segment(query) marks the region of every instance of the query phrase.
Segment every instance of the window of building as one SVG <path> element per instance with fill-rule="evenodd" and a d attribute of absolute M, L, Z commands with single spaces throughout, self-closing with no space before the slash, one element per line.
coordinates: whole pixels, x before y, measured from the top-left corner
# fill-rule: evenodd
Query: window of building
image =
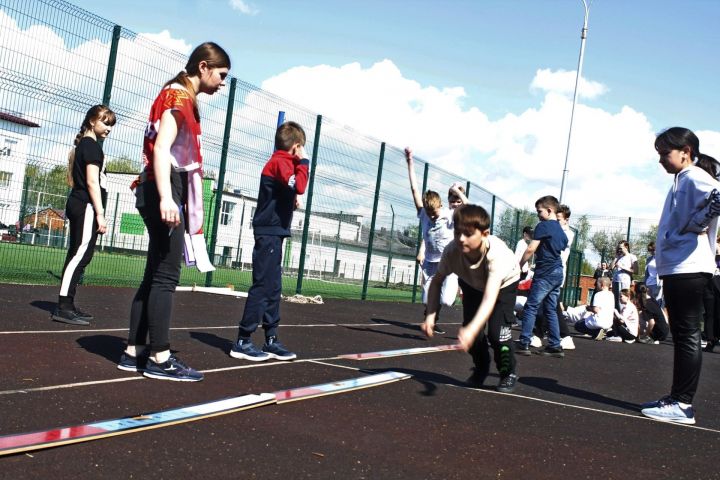
<path fill-rule="evenodd" d="M 226 226 L 232 224 L 233 219 L 233 215 L 235 204 L 230 202 L 223 201 L 222 203 L 220 219 L 220 224 Z"/>
<path fill-rule="evenodd" d="M 12 179 L 12 172 L 2 171 L 0 171 L 0 188 L 5 188 L 9 187 Z"/>

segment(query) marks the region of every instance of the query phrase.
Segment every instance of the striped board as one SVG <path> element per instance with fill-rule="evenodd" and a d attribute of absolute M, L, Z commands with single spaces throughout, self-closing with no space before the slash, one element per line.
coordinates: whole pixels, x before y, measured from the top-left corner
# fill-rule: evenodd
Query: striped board
<path fill-rule="evenodd" d="M 424 347 L 404 349 L 373 352 L 340 355 L 336 358 L 345 359 L 362 360 L 382 358 L 412 355 L 438 352 L 445 351 L 462 350 L 462 347 L 458 344 L 451 344 L 449 345 L 443 345 L 428 347 Z"/>
<path fill-rule="evenodd" d="M 280 404 L 339 393 L 377 386 L 411 378 L 412 375 L 392 371 L 330 383 L 279 391 L 274 393 L 277 403 Z"/>
<path fill-rule="evenodd" d="M 246 395 L 179 408 L 129 417 L 29 433 L 0 436 L 0 456 L 49 448 L 74 443 L 85 442 L 112 436 L 120 435 L 173 425 L 236 412 L 276 403 L 274 394 L 262 394 L 258 395 Z"/>
<path fill-rule="evenodd" d="M 28 433 L 0 436 L 0 456 L 49 448 L 68 444 L 84 442 L 194 421 L 215 416 L 223 415 L 277 403 L 285 403 L 377 386 L 409 378 L 412 375 L 395 372 L 385 372 L 368 376 L 312 386 L 255 395 L 246 395 L 174 409 L 128 417 Z"/>

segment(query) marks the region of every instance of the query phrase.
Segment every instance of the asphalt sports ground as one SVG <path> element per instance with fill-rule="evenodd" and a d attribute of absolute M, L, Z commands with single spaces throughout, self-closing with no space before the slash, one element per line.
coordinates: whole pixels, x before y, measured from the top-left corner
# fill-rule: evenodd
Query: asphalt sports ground
<path fill-rule="evenodd" d="M 518 357 L 519 384 L 513 394 L 496 393 L 494 368 L 485 390 L 464 387 L 471 363 L 468 355 L 457 350 L 368 360 L 337 359 L 337 355 L 453 344 L 460 320 L 460 306 L 442 315 L 448 333 L 427 341 L 419 329 L 423 305 L 326 299 L 323 305 L 282 303 L 281 341 L 298 353 L 298 361 L 253 364 L 228 357 L 245 299 L 193 292 L 177 292 L 170 341 L 182 360 L 205 373 L 205 380 L 197 383 L 158 381 L 115 369 L 124 348 L 132 290 L 106 287 L 80 287 L 78 305 L 97 317 L 90 327 L 73 327 L 48 320 L 56 299 L 57 287 L 0 285 L 0 436 L 136 415 L 232 397 L 332 382 L 390 370 L 412 374 L 412 378 L 380 386 L 285 404 L 277 404 L 172 426 L 37 451 L 0 457 L 0 478 L 154 478 L 295 479 L 299 478 L 382 479 L 520 478 L 539 479 L 626 478 L 671 479 L 720 478 L 720 396 L 720 354 L 704 353 L 703 371 L 695 402 L 697 426 L 685 426 L 658 422 L 640 417 L 638 404 L 667 394 L 671 380 L 672 345 L 619 344 L 575 338 L 576 349 L 561 359 L 538 356 Z M 260 330 L 254 339 L 263 342 Z"/>

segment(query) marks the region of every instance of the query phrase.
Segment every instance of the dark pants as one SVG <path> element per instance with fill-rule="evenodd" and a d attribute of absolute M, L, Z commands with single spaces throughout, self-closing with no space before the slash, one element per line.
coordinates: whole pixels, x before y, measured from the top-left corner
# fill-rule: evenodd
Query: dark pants
<path fill-rule="evenodd" d="M 131 308 L 128 344 L 136 346 L 146 345 L 148 334 L 151 353 L 165 351 L 170 348 L 169 333 L 173 302 L 173 295 L 179 282 L 184 245 L 185 221 L 181 213 L 181 223 L 171 231 L 161 219 L 159 207 L 159 196 L 155 182 L 147 181 L 138 185 L 136 192 L 137 201 L 136 205 L 148 231 L 149 241 L 146 263 L 143 279 L 133 300 Z M 181 206 L 186 178 L 174 172 L 171 177 L 173 200 Z"/>
<path fill-rule="evenodd" d="M 637 339 L 637 337 L 631 333 L 625 324 L 620 322 L 616 318 L 614 321 L 614 325 L 612 330 L 614 334 L 620 337 L 626 341 L 632 341 Z"/>
<path fill-rule="evenodd" d="M 594 338 L 599 334 L 602 329 L 598 328 L 592 328 L 587 326 L 584 320 L 580 320 L 574 324 L 575 330 L 582 334 L 589 335 Z"/>
<path fill-rule="evenodd" d="M 717 285 L 720 284 L 720 277 L 714 277 L 711 281 L 707 283 L 704 293 L 703 299 L 705 312 L 704 319 L 704 328 L 707 341 L 717 342 L 720 337 L 720 293 Z"/>
<path fill-rule="evenodd" d="M 700 328 L 704 313 L 703 296 L 706 287 L 711 278 L 711 274 L 698 273 L 663 276 L 664 284 L 665 299 L 670 321 L 670 326 L 674 347 L 673 379 L 671 397 L 680 402 L 691 404 L 697 389 L 702 365 L 701 333 Z"/>
<path fill-rule="evenodd" d="M 534 331 L 536 336 L 543 338 L 549 330 L 549 325 L 546 317 L 542 312 L 538 312 Z M 570 332 L 568 324 L 563 315 L 559 301 L 556 309 L 558 318 L 560 337 L 563 338 L 570 336 Z"/>
<path fill-rule="evenodd" d="M 249 291 L 242 318 L 239 327 L 238 339 L 248 339 L 261 323 L 265 332 L 265 337 L 277 336 L 277 328 L 280 321 L 279 309 L 282 289 L 282 249 L 283 237 L 271 235 L 256 235 L 252 257 L 253 265 L 252 277 L 253 283 Z"/>
<path fill-rule="evenodd" d="M 494 360 L 498 371 L 502 377 L 515 373 L 516 363 L 514 352 L 514 343 L 511 336 L 511 327 L 515 320 L 514 309 L 516 298 L 518 281 L 500 290 L 495 306 L 487 323 L 487 336 L 485 330 L 481 330 L 469 351 L 478 372 L 485 375 L 489 371 L 490 359 L 488 344 L 494 349 Z M 463 327 L 471 322 L 478 310 L 484 293 L 473 288 L 459 278 L 459 284 L 463 292 Z"/>
<path fill-rule="evenodd" d="M 95 212 L 92 204 L 80 199 L 73 191 L 68 198 L 66 206 L 66 215 L 70 223 L 69 230 L 69 247 L 63 269 L 59 298 L 60 308 L 74 308 L 74 299 L 76 292 L 76 288 L 85 269 L 92 259 L 98 235 L 97 231 L 98 225 Z"/>

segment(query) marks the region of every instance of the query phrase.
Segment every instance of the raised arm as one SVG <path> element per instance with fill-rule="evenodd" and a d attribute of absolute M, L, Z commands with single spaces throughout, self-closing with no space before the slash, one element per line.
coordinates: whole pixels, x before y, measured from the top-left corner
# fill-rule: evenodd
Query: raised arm
<path fill-rule="evenodd" d="M 408 173 L 410 184 L 411 191 L 416 208 L 418 212 L 423 208 L 422 196 L 417 186 L 416 178 L 414 170 L 414 163 L 412 151 L 409 147 L 404 151 L 407 164 L 408 168 Z"/>

